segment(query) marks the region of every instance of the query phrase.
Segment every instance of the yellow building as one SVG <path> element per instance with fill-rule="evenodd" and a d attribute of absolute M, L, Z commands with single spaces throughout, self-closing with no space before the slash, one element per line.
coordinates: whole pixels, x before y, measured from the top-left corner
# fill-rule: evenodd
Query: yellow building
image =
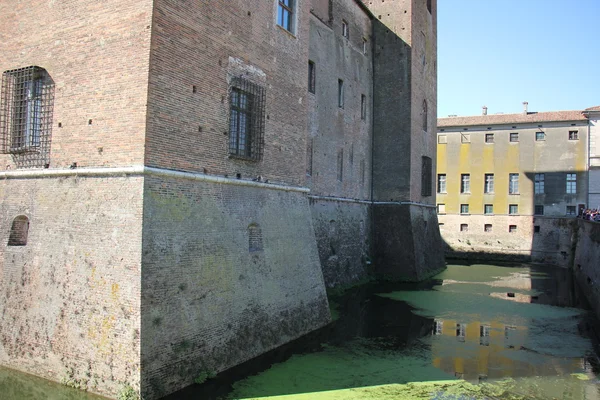
<path fill-rule="evenodd" d="M 498 253 L 519 255 L 536 260 L 562 264 L 567 262 L 570 251 L 570 222 L 587 203 L 588 189 L 588 120 L 582 111 L 528 112 L 526 102 L 524 113 L 487 115 L 487 109 L 479 116 L 438 118 L 437 173 L 437 202 L 440 231 L 450 250 L 455 252 L 489 254 Z"/>

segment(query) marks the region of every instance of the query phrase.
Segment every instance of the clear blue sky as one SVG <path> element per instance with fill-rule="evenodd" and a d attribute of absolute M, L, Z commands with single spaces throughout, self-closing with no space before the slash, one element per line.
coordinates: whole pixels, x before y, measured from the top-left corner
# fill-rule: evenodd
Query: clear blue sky
<path fill-rule="evenodd" d="M 522 101 L 529 101 L 529 111 L 577 110 L 600 105 L 600 0 L 438 0 L 438 116 L 445 117 L 451 114 L 464 115 L 480 115 L 482 105 L 487 105 L 489 114 L 522 112 Z"/>

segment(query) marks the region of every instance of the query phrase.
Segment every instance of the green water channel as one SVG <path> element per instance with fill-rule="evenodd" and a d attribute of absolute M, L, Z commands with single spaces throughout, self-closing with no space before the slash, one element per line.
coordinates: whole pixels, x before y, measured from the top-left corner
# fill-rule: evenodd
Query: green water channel
<path fill-rule="evenodd" d="M 260 373 L 235 382 L 226 398 L 247 399 L 481 399 L 600 399 L 600 387 L 596 355 L 589 328 L 594 322 L 590 314 L 581 308 L 567 270 L 538 266 L 449 265 L 448 269 L 430 281 L 419 285 L 368 285 L 331 300 L 333 307 L 339 315 L 326 341 L 317 351 L 296 355 Z"/>
<path fill-rule="evenodd" d="M 536 265 L 455 265 L 429 281 L 417 284 L 372 283 L 350 290 L 329 300 L 336 321 L 325 328 L 224 373 L 200 385 L 194 385 L 164 399 L 170 400 L 253 399 L 357 400 L 362 399 L 573 399 L 600 400 L 599 366 L 592 326 L 597 323 L 578 297 L 568 270 Z M 18 372 L 0 369 L 0 399 L 41 399 L 92 400 L 98 397 Z"/>

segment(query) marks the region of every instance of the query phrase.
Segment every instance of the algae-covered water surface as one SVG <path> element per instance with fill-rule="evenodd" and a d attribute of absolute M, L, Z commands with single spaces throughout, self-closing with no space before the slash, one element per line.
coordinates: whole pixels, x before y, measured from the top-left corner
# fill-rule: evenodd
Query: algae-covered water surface
<path fill-rule="evenodd" d="M 211 398 L 234 399 L 412 399 L 600 399 L 600 388 L 597 365 L 590 326 L 594 324 L 591 314 L 582 308 L 572 285 L 569 271 L 546 266 L 449 265 L 447 270 L 427 282 L 419 284 L 368 284 L 330 299 L 336 320 L 329 326 L 307 338 L 303 338 L 275 354 L 254 361 L 257 370 L 252 369 L 252 361 L 242 370 L 228 374 L 204 385 L 193 387 L 168 398 L 206 399 Z"/>

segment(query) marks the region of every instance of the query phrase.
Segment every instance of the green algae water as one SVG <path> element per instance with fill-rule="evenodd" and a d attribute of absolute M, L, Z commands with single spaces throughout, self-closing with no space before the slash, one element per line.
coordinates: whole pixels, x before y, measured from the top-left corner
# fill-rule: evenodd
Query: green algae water
<path fill-rule="evenodd" d="M 218 377 L 215 381 L 179 392 L 168 399 L 312 399 L 320 400 L 389 399 L 600 399 L 599 369 L 590 326 L 596 322 L 580 303 L 568 270 L 527 264 L 507 266 L 456 264 L 430 280 L 419 284 L 369 284 L 329 300 L 336 316 L 332 324 L 307 339 L 302 339 L 291 345 L 286 356 L 276 355 L 269 366 L 263 357 L 257 370 L 248 369 L 229 380 Z"/>
<path fill-rule="evenodd" d="M 101 400 L 107 398 L 98 396 L 75 389 L 53 382 L 30 375 L 0 367 L 0 399 L 5 400 Z"/>

